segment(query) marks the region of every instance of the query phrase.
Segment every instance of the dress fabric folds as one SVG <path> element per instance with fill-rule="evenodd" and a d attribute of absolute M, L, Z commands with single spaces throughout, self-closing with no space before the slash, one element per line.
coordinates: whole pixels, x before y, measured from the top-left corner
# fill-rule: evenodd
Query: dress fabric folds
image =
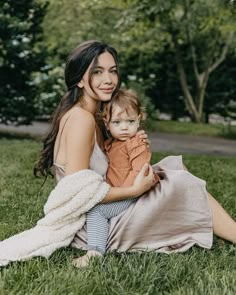
<path fill-rule="evenodd" d="M 111 218 L 109 234 L 107 246 L 107 251 L 115 251 L 119 252 L 130 251 L 152 251 L 168 253 L 173 252 L 181 252 L 185 251 L 195 244 L 201 247 L 209 249 L 212 245 L 212 241 L 213 237 L 211 212 L 209 207 L 205 181 L 184 170 L 181 156 L 169 156 L 152 166 L 154 170 L 161 178 L 158 184 L 131 204 L 126 210 L 116 217 Z M 106 158 L 96 142 L 90 162 L 90 168 L 96 172 L 101 174 L 101 169 L 104 174 L 107 166 Z M 83 228 L 77 233 L 72 243 L 73 247 L 86 250 L 87 245 L 86 240 L 86 223 Z M 64 174 L 64 167 L 55 165 L 56 180 L 60 181 Z"/>

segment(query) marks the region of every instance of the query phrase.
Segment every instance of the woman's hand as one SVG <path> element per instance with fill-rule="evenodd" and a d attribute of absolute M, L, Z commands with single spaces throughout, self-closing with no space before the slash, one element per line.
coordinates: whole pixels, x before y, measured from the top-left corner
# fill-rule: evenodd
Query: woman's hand
<path fill-rule="evenodd" d="M 136 194 L 136 196 L 139 196 L 150 189 L 153 186 L 154 182 L 154 176 L 152 167 L 146 163 L 142 168 L 138 175 L 136 177 L 133 183 L 133 188 Z"/>
<path fill-rule="evenodd" d="M 146 163 L 135 178 L 132 186 L 126 187 L 110 187 L 110 188 L 104 199 L 103 199 L 101 203 L 109 203 L 111 202 L 125 200 L 123 199 L 135 198 L 141 195 L 145 192 L 149 190 L 154 184 L 155 186 L 155 180 L 153 170 L 151 166 L 147 163 Z"/>
<path fill-rule="evenodd" d="M 143 130 L 139 130 L 137 133 L 138 137 L 144 142 L 145 142 L 148 148 L 150 147 L 151 142 L 148 138 L 148 137 L 147 133 Z"/>

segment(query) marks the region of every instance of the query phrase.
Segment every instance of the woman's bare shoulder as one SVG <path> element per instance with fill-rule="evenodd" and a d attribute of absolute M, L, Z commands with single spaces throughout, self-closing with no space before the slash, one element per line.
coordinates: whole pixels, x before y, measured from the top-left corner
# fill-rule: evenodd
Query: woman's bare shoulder
<path fill-rule="evenodd" d="M 91 124 L 95 126 L 95 119 L 92 113 L 89 112 L 81 108 L 77 107 L 76 107 L 71 110 L 72 112 L 70 118 L 70 122 L 73 123 L 79 123 L 81 122 L 85 124 Z"/>
<path fill-rule="evenodd" d="M 66 134 L 77 133 L 75 134 L 79 134 L 84 131 L 82 130 L 87 130 L 87 132 L 92 131 L 90 132 L 94 133 L 96 123 L 93 114 L 90 113 L 81 108 L 75 107 L 68 112 L 64 116 L 61 121 L 63 121 L 61 123 L 63 126 L 66 120 Z"/>
<path fill-rule="evenodd" d="M 83 144 L 88 145 L 93 145 L 94 141 L 95 127 L 96 126 L 95 121 L 94 115 L 80 108 L 75 108 L 68 121 L 67 130 L 66 135 L 67 141 L 76 146 L 77 144 L 79 145 Z"/>

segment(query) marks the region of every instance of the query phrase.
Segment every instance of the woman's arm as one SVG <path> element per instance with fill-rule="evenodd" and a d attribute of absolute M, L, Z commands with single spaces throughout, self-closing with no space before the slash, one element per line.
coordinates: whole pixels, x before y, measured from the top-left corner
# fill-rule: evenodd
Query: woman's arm
<path fill-rule="evenodd" d="M 150 189 L 153 185 L 153 170 L 151 166 L 147 164 L 144 164 L 144 165 L 139 173 L 136 177 L 134 181 L 132 186 L 126 187 L 111 187 L 105 198 L 103 199 L 101 203 L 108 203 L 110 202 L 123 200 L 129 198 L 134 198 L 139 196 Z"/>
<path fill-rule="evenodd" d="M 80 170 L 89 168 L 90 157 L 92 152 L 94 143 L 95 125 L 95 121 L 93 115 L 86 111 L 78 108 L 73 113 L 69 119 L 66 128 L 66 133 L 65 166 L 65 175 L 71 174 Z"/>

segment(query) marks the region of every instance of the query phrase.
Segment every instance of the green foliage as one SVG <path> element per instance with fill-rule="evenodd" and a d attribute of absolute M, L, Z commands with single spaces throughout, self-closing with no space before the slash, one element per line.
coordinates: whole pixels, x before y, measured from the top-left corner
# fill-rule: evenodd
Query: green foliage
<path fill-rule="evenodd" d="M 0 20 L 1 24 L 0 29 L 0 89 L 0 122 L 7 123 L 11 122 L 20 123 L 28 123 L 34 118 L 35 110 L 33 105 L 34 99 L 34 89 L 30 82 L 30 77 L 32 72 L 38 70 L 43 63 L 45 53 L 42 46 L 36 46 L 41 39 L 41 30 L 40 25 L 46 11 L 46 1 L 44 4 L 31 0 L 14 1 L 0 0 Z"/>
<path fill-rule="evenodd" d="M 210 77 L 206 76 L 206 85 L 201 84 L 204 76 L 219 59 L 229 36 L 235 29 L 235 2 L 217 0 L 201 1 L 181 0 L 174 1 L 168 0 L 131 0 L 127 1 L 121 0 L 93 0 L 89 1 L 55 0 L 50 0 L 46 16 L 43 22 L 44 34 L 44 42 L 49 50 L 48 63 L 54 67 L 60 67 L 71 49 L 83 41 L 90 39 L 101 39 L 113 45 L 120 54 L 120 60 L 123 83 L 128 84 L 131 77 L 135 76 L 138 84 L 145 96 L 150 97 L 155 107 L 162 111 L 167 111 L 172 114 L 172 119 L 177 119 L 182 116 L 190 114 L 193 119 L 197 116 L 199 120 L 203 118 L 203 111 L 207 122 L 208 115 L 217 110 L 219 105 L 225 105 L 230 100 L 235 100 L 234 89 L 236 89 L 234 75 L 234 65 L 236 58 L 234 50 L 236 39 L 234 35 L 228 49 L 229 55 L 225 55 L 225 62 L 221 63 L 219 70 L 215 68 Z M 178 71 L 176 56 L 177 51 L 186 76 L 186 84 L 184 87 L 180 82 L 180 75 Z M 53 106 L 52 99 L 54 91 L 49 89 L 50 80 L 53 84 L 56 79 L 50 78 L 42 86 L 42 93 L 49 92 L 49 105 Z M 196 110 L 192 110 L 186 98 L 186 88 L 192 97 Z M 47 95 L 43 95 L 44 102 Z M 49 109 L 47 104 L 45 111 Z M 39 110 L 43 110 L 42 105 Z M 43 89 L 45 84 L 46 91 Z M 202 92 L 203 102 L 201 96 Z"/>
<path fill-rule="evenodd" d="M 122 5 L 115 5 L 124 1 L 101 1 L 93 0 L 89 1 L 83 0 L 78 1 L 70 0 L 49 0 L 48 11 L 43 23 L 45 43 L 46 43 L 49 50 L 52 54 L 49 59 L 54 61 L 57 64 L 63 62 L 65 58 L 73 48 L 85 40 L 94 39 L 98 39 L 113 44 L 113 40 L 119 45 L 119 39 L 118 32 L 115 28 L 116 21 L 119 19 Z"/>
<path fill-rule="evenodd" d="M 232 52 L 228 57 L 224 64 L 220 66 L 218 71 L 217 71 L 212 74 L 212 79 L 209 81 L 209 85 L 206 97 L 207 104 L 206 104 L 205 112 L 218 113 L 224 116 L 222 117 L 235 119 L 236 115 L 236 111 L 235 107 L 236 99 L 235 100 L 236 94 L 235 80 L 236 72 L 236 54 Z"/>
<path fill-rule="evenodd" d="M 222 1 L 185 1 L 181 0 L 175 1 L 138 1 L 134 0 L 129 10 L 130 20 L 129 26 L 133 27 L 141 23 L 145 26 L 145 30 L 139 30 L 139 36 L 136 36 L 136 42 L 145 40 L 146 33 L 144 32 L 155 29 L 155 34 L 153 34 L 152 41 L 159 45 L 160 44 L 167 49 L 169 54 L 172 53 L 172 60 L 176 63 L 177 73 L 176 78 L 178 77 L 185 102 L 185 106 L 194 121 L 199 122 L 202 118 L 202 114 L 204 107 L 204 103 L 205 93 L 210 73 L 214 71 L 225 59 L 231 45 L 233 49 L 233 34 L 235 31 L 235 12 L 229 4 L 222 3 Z M 125 26 L 127 22 L 125 18 L 120 23 Z"/>
<path fill-rule="evenodd" d="M 25 262 L 13 263 L 0 269 L 0 294 L 23 295 L 37 295 L 45 294 L 49 295 L 80 294 L 108 295 L 115 294 L 177 294 L 181 295 L 198 294 L 236 294 L 236 268 L 235 264 L 236 246 L 215 238 L 212 250 L 203 250 L 196 246 L 184 253 L 168 255 L 153 253 L 141 253 L 109 254 L 105 256 L 103 260 L 96 260 L 85 270 L 75 269 L 72 265 L 72 259 L 82 254 L 82 251 L 68 248 L 56 251 L 49 259 L 35 258 Z M 43 180 L 34 178 L 32 174 L 32 168 L 39 149 L 38 143 L 28 140 L 14 140 L 0 139 L 0 163 L 3 168 L 0 172 L 0 239 L 4 239 L 13 234 L 33 226 L 42 215 L 43 205 L 53 185 L 52 180 L 48 181 L 41 192 L 40 188 Z M 234 184 L 236 180 L 236 159 L 232 157 L 192 156 L 184 156 L 184 161 L 190 171 L 197 176 L 207 180 L 208 188 L 231 215 L 236 219 L 236 205 L 235 200 L 236 188 Z M 159 160 L 168 154 L 153 153 L 153 163 Z"/>
<path fill-rule="evenodd" d="M 139 101 L 140 101 L 141 105 L 144 109 L 146 114 L 144 122 L 141 122 L 141 124 L 143 124 L 145 128 L 151 130 L 153 127 L 154 123 L 157 118 L 157 112 L 155 109 L 155 107 L 151 100 L 152 99 L 145 94 L 145 89 L 146 88 L 142 87 L 142 81 L 137 81 L 135 76 L 129 77 L 131 80 L 126 81 L 126 87 L 130 89 L 131 89 L 137 93 Z"/>
<path fill-rule="evenodd" d="M 65 91 L 64 74 L 64 65 L 58 66 L 49 66 L 49 65 L 42 68 L 40 72 L 34 72 L 32 75 L 32 83 L 37 91 L 36 92 L 34 102 L 34 107 L 37 111 L 37 115 L 40 119 L 44 118 L 45 119 L 49 117 L 52 114 Z"/>
<path fill-rule="evenodd" d="M 46 117 L 51 113 L 64 91 L 64 86 L 62 80 L 62 65 L 71 49 L 83 41 L 90 39 L 100 39 L 113 45 L 120 54 L 120 62 L 123 82 L 128 86 L 131 77 L 136 77 L 136 85 L 138 92 L 151 99 L 143 99 L 162 111 L 167 111 L 172 114 L 172 118 L 176 119 L 187 114 L 194 116 L 180 80 L 176 57 L 177 51 L 184 70 L 188 90 L 197 109 L 195 113 L 202 119 L 204 114 L 206 122 L 210 113 L 215 112 L 225 113 L 225 106 L 231 101 L 235 101 L 235 65 L 236 57 L 235 52 L 236 36 L 233 36 L 224 61 L 211 75 L 203 93 L 205 100 L 201 106 L 200 90 L 206 86 L 199 87 L 204 75 L 220 57 L 229 36 L 236 28 L 235 24 L 236 6 L 235 1 L 227 0 L 194 1 L 190 0 L 127 0 L 82 0 L 78 1 L 66 0 L 30 0 L 16 1 L 0 0 L 0 19 L 1 23 L 0 32 L 0 122 L 29 123 L 35 116 Z M 149 114 L 155 113 L 151 106 Z M 43 66 L 46 60 L 48 66 Z"/>

